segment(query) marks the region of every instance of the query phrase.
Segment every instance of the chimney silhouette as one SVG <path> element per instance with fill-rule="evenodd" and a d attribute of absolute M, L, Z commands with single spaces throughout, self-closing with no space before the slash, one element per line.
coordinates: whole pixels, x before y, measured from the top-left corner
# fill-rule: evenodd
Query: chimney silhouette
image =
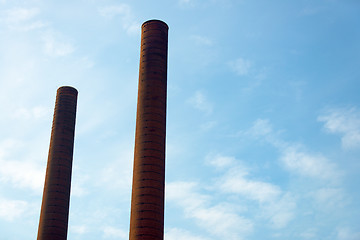
<path fill-rule="evenodd" d="M 49 149 L 43 196 L 39 224 L 37 240 L 67 240 L 68 219 L 72 167 L 76 111 L 78 90 L 72 87 L 65 86 L 58 88 L 57 93 L 55 107 L 52 126 L 50 145 Z"/>
<path fill-rule="evenodd" d="M 165 149 L 166 127 L 166 109 L 167 87 L 167 61 L 168 39 L 168 27 L 166 23 L 158 20 L 148 20 L 142 26 L 138 96 L 136 126 L 132 193 L 129 240 L 134 240 L 147 239 L 158 240 L 163 239 L 164 225 L 164 196 L 165 174 Z"/>

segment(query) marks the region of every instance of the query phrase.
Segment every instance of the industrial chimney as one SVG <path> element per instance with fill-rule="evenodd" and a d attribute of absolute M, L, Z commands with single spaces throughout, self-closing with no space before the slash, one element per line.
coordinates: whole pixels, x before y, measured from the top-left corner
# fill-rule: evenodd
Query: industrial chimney
<path fill-rule="evenodd" d="M 72 167 L 75 123 L 77 99 L 78 91 L 72 87 L 65 86 L 58 88 L 57 93 L 55 107 L 52 126 L 50 145 L 49 149 L 43 196 L 40 217 L 37 240 L 67 240 L 68 219 Z"/>
<path fill-rule="evenodd" d="M 168 39 L 168 27 L 166 23 L 158 20 L 152 20 L 144 22 L 142 26 L 139 77 L 137 110 L 135 143 L 132 193 L 129 240 L 142 240 L 146 239 L 159 240 L 163 240 L 164 224 L 164 196 L 165 174 L 165 149 L 166 127 L 166 109 L 167 87 L 167 61 Z"/>

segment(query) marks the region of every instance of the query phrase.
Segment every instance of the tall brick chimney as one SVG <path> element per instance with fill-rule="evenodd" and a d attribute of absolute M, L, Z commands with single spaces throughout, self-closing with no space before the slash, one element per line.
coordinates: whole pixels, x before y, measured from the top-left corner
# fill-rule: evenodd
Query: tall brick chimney
<path fill-rule="evenodd" d="M 68 218 L 70 194 L 74 138 L 77 98 L 78 91 L 74 88 L 66 86 L 58 88 L 57 93 L 55 107 L 52 126 L 50 145 L 49 149 L 43 196 L 40 217 L 37 240 L 67 240 Z"/>
<path fill-rule="evenodd" d="M 165 149 L 166 127 L 166 109 L 167 87 L 167 61 L 168 39 L 168 27 L 166 23 L 158 20 L 152 20 L 144 22 L 142 26 L 139 77 L 137 110 L 135 143 L 132 193 L 129 240 L 142 240 L 147 239 L 158 240 L 163 239 L 164 225 L 164 195 L 165 173 Z"/>

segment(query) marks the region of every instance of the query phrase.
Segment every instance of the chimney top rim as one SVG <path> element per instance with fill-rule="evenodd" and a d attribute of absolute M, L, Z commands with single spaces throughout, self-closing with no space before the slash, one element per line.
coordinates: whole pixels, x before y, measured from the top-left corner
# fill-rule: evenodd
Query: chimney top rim
<path fill-rule="evenodd" d="M 165 25 L 168 30 L 169 28 L 168 26 L 164 21 L 156 19 L 152 19 L 150 20 L 145 21 L 142 25 L 142 29 L 146 24 L 153 23 L 159 23 Z"/>
<path fill-rule="evenodd" d="M 77 89 L 71 86 L 62 86 L 60 87 L 59 87 L 57 91 L 62 91 L 60 92 L 66 91 L 70 91 L 76 93 L 74 94 L 78 94 L 78 93 Z"/>

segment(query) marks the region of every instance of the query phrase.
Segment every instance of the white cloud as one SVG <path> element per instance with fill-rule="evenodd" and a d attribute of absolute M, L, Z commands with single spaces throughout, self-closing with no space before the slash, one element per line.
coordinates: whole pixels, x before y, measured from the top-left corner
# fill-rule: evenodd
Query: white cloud
<path fill-rule="evenodd" d="M 23 144 L 17 141 L 13 140 L 7 140 L 0 143 L 0 166 L 1 164 L 0 173 L 0 182 L 12 183 L 15 187 L 24 188 L 29 188 L 33 190 L 38 193 L 42 191 L 45 177 L 44 169 L 39 166 L 35 163 L 30 161 L 20 161 L 11 159 L 11 154 L 18 151 L 16 149 L 22 148 Z"/>
<path fill-rule="evenodd" d="M 355 108 L 345 109 L 346 108 L 341 109 L 340 108 L 334 109 L 329 110 L 324 114 L 318 117 L 318 121 L 324 122 L 324 127 L 328 132 L 342 135 L 341 139 L 342 147 L 345 149 L 354 149 L 360 147 L 360 111 Z"/>
<path fill-rule="evenodd" d="M 192 234 L 192 233 L 183 229 L 175 228 L 170 228 L 165 231 L 165 239 L 168 240 L 206 240 L 209 238 L 206 238 Z"/>
<path fill-rule="evenodd" d="M 13 114 L 13 115 L 15 118 L 23 120 L 40 119 L 44 118 L 51 119 L 51 110 L 48 108 L 41 106 L 38 106 L 34 107 L 26 107 L 28 108 L 23 107 L 16 109 L 15 110 Z"/>
<path fill-rule="evenodd" d="M 77 225 L 73 226 L 70 226 L 70 231 L 75 233 L 78 234 L 83 234 L 87 232 L 88 230 L 86 226 L 84 225 Z"/>
<path fill-rule="evenodd" d="M 20 31 L 29 31 L 35 29 L 41 28 L 46 26 L 47 24 L 42 21 L 38 20 L 34 20 L 35 17 L 39 15 L 40 11 L 38 8 L 15 8 L 11 9 L 5 10 L 1 12 L 0 22 L 5 22 L 6 26 L 12 29 Z"/>
<path fill-rule="evenodd" d="M 11 26 L 11 28 L 12 28 L 19 31 L 29 31 L 45 27 L 49 24 L 42 22 L 44 21 L 35 21 L 30 23 L 29 23 L 16 26 Z"/>
<path fill-rule="evenodd" d="M 0 143 L 0 159 L 2 159 L 8 156 L 9 150 L 14 149 L 17 145 L 21 144 L 17 141 L 12 139 L 8 139 L 1 142 Z"/>
<path fill-rule="evenodd" d="M 107 226 L 103 228 L 104 238 L 114 238 L 123 239 L 127 239 L 128 235 L 124 230 L 110 226 Z"/>
<path fill-rule="evenodd" d="M 243 239 L 243 236 L 252 232 L 253 230 L 253 222 L 235 213 L 232 208 L 219 204 L 212 207 L 197 209 L 192 213 L 192 217 L 196 218 L 200 226 L 204 226 L 208 231 L 217 236 L 222 236 L 227 239 Z"/>
<path fill-rule="evenodd" d="M 220 189 L 225 192 L 232 193 L 240 194 L 250 199 L 255 200 L 261 203 L 266 202 L 273 201 L 278 198 L 281 193 L 281 191 L 279 187 L 270 183 L 260 181 L 252 180 L 247 179 L 246 177 L 248 173 L 240 168 L 233 168 L 227 172 L 225 176 L 221 180 Z"/>
<path fill-rule="evenodd" d="M 21 188 L 29 188 L 39 193 L 43 188 L 45 176 L 43 169 L 31 162 L 20 161 L 8 160 L 0 160 L 1 167 L 0 170 L 0 182 L 8 182 L 14 184 L 14 186 Z"/>
<path fill-rule="evenodd" d="M 28 208 L 28 203 L 24 201 L 16 200 L 10 200 L 0 197 L 0 218 L 1 218 L 7 221 L 13 221 L 18 218 L 22 216 L 22 215 Z"/>
<path fill-rule="evenodd" d="M 239 58 L 233 61 L 229 62 L 229 65 L 234 72 L 238 75 L 240 76 L 244 76 L 248 74 L 252 66 L 252 65 L 251 61 L 241 58 Z"/>
<path fill-rule="evenodd" d="M 112 6 L 108 6 L 100 8 L 99 11 L 100 15 L 107 18 L 111 19 L 117 16 L 120 16 L 123 29 L 129 34 L 138 34 L 141 24 L 135 20 L 135 18 L 131 8 L 128 4 L 117 4 L 119 5 Z"/>
<path fill-rule="evenodd" d="M 44 53 L 52 57 L 61 57 L 66 56 L 74 52 L 75 48 L 69 39 L 59 33 L 49 31 L 43 35 L 42 39 L 44 43 Z"/>
<path fill-rule="evenodd" d="M 326 211 L 331 211 L 331 209 L 339 209 L 345 206 L 348 202 L 348 200 L 346 199 L 344 190 L 340 188 L 328 187 L 324 188 L 321 188 L 315 191 L 311 194 L 314 198 L 319 208 L 323 209 Z"/>
<path fill-rule="evenodd" d="M 132 179 L 132 166 L 134 154 L 133 150 L 132 145 L 126 145 L 122 150 L 116 160 L 109 163 L 105 165 L 105 167 L 101 169 L 97 184 L 109 187 L 112 191 L 114 189 L 118 190 L 121 189 L 124 194 L 131 191 Z"/>
<path fill-rule="evenodd" d="M 210 154 L 206 156 L 206 162 L 211 165 L 217 168 L 219 168 L 221 169 L 225 167 L 228 167 L 236 163 L 236 159 L 234 157 L 224 156 L 219 154 L 213 155 L 215 154 Z"/>
<path fill-rule="evenodd" d="M 274 228 L 278 229 L 283 228 L 287 226 L 289 222 L 295 218 L 296 202 L 295 200 L 290 193 L 285 193 L 287 194 L 284 194 L 279 198 L 264 207 L 265 217 L 270 219 L 270 225 Z"/>
<path fill-rule="evenodd" d="M 85 186 L 88 181 L 89 181 L 89 177 L 85 175 L 82 175 L 77 172 L 79 172 L 77 167 L 74 167 L 73 171 L 71 187 L 71 196 L 81 197 L 87 195 L 89 192 L 87 188 Z"/>
<path fill-rule="evenodd" d="M 185 215 L 186 217 L 194 219 L 197 224 L 202 227 L 210 233 L 216 236 L 228 239 L 241 239 L 253 231 L 253 222 L 239 215 L 236 211 L 237 207 L 230 204 L 219 203 L 213 206 L 208 206 L 212 198 L 208 195 L 197 193 L 198 184 L 190 182 L 174 182 L 166 184 L 166 197 L 167 201 L 174 201 L 184 209 Z"/>
<path fill-rule="evenodd" d="M 177 201 L 181 199 L 182 199 L 181 203 L 180 204 L 186 208 L 185 210 L 190 212 L 195 209 L 200 208 L 206 203 L 209 197 L 208 196 L 197 193 L 194 189 L 198 187 L 198 184 L 194 182 L 172 182 L 166 184 L 166 199 L 172 201 Z"/>
<path fill-rule="evenodd" d="M 281 155 L 280 160 L 284 165 L 285 168 L 292 171 L 304 176 L 327 180 L 333 183 L 337 183 L 341 176 L 341 172 L 338 170 L 336 165 L 320 154 L 316 154 L 308 153 L 302 150 L 298 147 L 294 145 L 281 149 Z"/>
<path fill-rule="evenodd" d="M 245 134 L 255 138 L 261 141 L 263 141 L 267 142 L 276 148 L 280 150 L 281 150 L 289 145 L 289 144 L 282 140 L 279 136 L 279 132 L 274 130 L 273 127 L 268 119 L 258 119 L 256 120 L 255 120 L 252 126 L 249 130 L 245 131 Z"/>
<path fill-rule="evenodd" d="M 36 8 L 14 8 L 8 10 L 2 11 L 2 15 L 4 16 L 4 20 L 8 23 L 17 23 L 27 21 L 39 14 L 40 10 Z"/>
<path fill-rule="evenodd" d="M 273 129 L 268 119 L 257 119 L 253 124 L 253 126 L 246 133 L 257 138 L 261 139 L 266 141 L 275 147 L 280 153 L 280 161 L 283 165 L 285 169 L 292 171 L 302 176 L 309 177 L 326 180 L 335 183 L 339 181 L 343 173 L 337 168 L 336 164 L 331 161 L 321 154 L 319 153 L 312 153 L 308 151 L 303 147 L 299 144 L 287 142 L 282 140 L 279 136 Z"/>
<path fill-rule="evenodd" d="M 213 108 L 211 104 L 206 97 L 201 91 L 196 91 L 194 95 L 190 98 L 189 97 L 188 103 L 189 103 L 195 108 L 206 113 L 207 114 L 211 114 L 213 110 Z"/>
<path fill-rule="evenodd" d="M 257 137 L 260 136 L 265 136 L 273 133 L 273 130 L 271 125 L 269 121 L 270 120 L 264 119 L 257 119 L 253 124 L 253 125 L 248 132 L 248 133 Z"/>
<path fill-rule="evenodd" d="M 278 186 L 268 182 L 261 181 L 250 179 L 246 168 L 237 166 L 239 167 L 231 167 L 225 175 L 218 180 L 218 188 L 223 192 L 244 197 L 251 201 L 256 201 L 259 205 L 259 211 L 263 218 L 268 219 L 270 226 L 274 228 L 284 228 L 295 216 L 296 203 L 293 197 L 288 193 L 284 193 Z"/>

